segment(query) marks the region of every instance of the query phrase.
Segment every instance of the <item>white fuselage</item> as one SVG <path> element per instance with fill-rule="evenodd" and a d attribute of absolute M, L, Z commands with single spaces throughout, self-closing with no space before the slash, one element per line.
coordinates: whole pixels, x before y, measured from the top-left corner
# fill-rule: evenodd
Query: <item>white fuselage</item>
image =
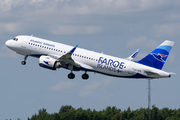
<path fill-rule="evenodd" d="M 96 72 L 99 73 L 111 76 L 119 77 L 136 78 L 163 78 L 170 77 L 170 74 L 164 71 L 154 68 L 143 65 L 132 61 L 103 54 L 92 51 L 86 50 L 81 48 L 77 48 L 71 56 L 75 63 L 79 65 L 80 66 L 79 70 Z M 19 54 L 31 56 L 39 58 L 41 55 L 51 56 L 54 58 L 58 58 L 62 56 L 68 52 L 74 47 L 72 46 L 71 46 L 43 39 L 31 36 L 17 36 L 18 40 L 9 40 L 6 42 L 6 46 Z"/>

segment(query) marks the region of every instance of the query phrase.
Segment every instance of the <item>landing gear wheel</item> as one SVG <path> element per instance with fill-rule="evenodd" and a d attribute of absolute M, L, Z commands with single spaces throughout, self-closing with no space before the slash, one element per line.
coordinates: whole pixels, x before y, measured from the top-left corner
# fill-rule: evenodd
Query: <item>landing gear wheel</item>
<path fill-rule="evenodd" d="M 87 80 L 89 77 L 89 75 L 85 73 L 82 75 L 82 79 Z"/>
<path fill-rule="evenodd" d="M 69 73 L 68 76 L 69 79 L 74 79 L 75 77 L 76 76 L 72 73 Z"/>
<path fill-rule="evenodd" d="M 24 65 L 27 63 L 24 61 L 22 61 L 21 64 Z"/>

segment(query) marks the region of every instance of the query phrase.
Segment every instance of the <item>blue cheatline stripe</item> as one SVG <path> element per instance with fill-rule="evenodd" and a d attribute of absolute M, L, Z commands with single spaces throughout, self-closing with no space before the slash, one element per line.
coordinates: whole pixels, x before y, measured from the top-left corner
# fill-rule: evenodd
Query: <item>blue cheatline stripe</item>
<path fill-rule="evenodd" d="M 93 72 L 106 75 L 114 77 L 125 78 L 151 78 L 138 73 L 134 75 L 130 76 L 121 76 L 109 74 L 97 71 L 88 69 L 81 67 L 81 70 L 86 71 Z"/>
<path fill-rule="evenodd" d="M 43 55 L 47 56 L 49 54 L 30 54 L 32 55 L 28 55 L 30 56 L 38 58 Z"/>
<path fill-rule="evenodd" d="M 160 46 L 155 49 L 162 49 L 168 51 L 166 52 L 170 52 L 172 48 L 172 46 L 162 45 L 164 46 Z"/>

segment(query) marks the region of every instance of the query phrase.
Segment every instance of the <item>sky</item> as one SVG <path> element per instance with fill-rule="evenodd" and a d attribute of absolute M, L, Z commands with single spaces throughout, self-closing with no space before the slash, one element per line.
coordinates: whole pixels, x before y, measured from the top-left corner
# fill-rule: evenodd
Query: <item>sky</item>
<path fill-rule="evenodd" d="M 125 58 L 129 56 L 138 49 L 142 49 L 135 60 L 141 59 L 165 40 L 170 40 L 175 42 L 174 46 L 163 68 L 164 71 L 177 73 L 170 78 L 155 79 L 151 81 L 151 105 L 155 105 L 160 109 L 167 107 L 170 109 L 180 109 L 180 91 L 179 58 L 180 32 L 180 1 L 176 0 L 100 0 L 24 0 L 0 0 L 0 57 L 1 61 L 0 76 L 0 119 L 15 119 L 19 118 L 24 120 L 38 112 L 39 109 L 46 108 L 48 113 L 58 112 L 62 105 L 71 105 L 76 108 L 102 110 L 109 106 L 115 106 L 125 111 L 129 106 L 132 110 L 148 107 L 148 92 L 147 88 L 148 82 L 146 79 L 131 79 L 111 77 L 95 73 L 88 72 L 90 77 L 87 81 L 81 79 L 81 75 L 85 72 L 74 72 L 76 76 L 74 80 L 68 80 L 67 75 L 71 72 L 62 68 L 54 71 L 39 67 L 37 58 L 28 57 L 26 66 L 21 65 L 24 56 L 16 54 L 5 46 L 6 41 L 20 35 L 34 35 L 34 36 L 74 46 L 78 44 L 78 47 L 118 57 Z"/>

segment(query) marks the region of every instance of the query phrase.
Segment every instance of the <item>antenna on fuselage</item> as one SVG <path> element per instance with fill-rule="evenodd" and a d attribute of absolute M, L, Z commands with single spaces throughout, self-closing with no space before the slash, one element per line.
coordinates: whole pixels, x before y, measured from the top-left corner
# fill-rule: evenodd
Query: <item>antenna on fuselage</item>
<path fill-rule="evenodd" d="M 33 37 L 33 34 L 30 36 Z"/>

